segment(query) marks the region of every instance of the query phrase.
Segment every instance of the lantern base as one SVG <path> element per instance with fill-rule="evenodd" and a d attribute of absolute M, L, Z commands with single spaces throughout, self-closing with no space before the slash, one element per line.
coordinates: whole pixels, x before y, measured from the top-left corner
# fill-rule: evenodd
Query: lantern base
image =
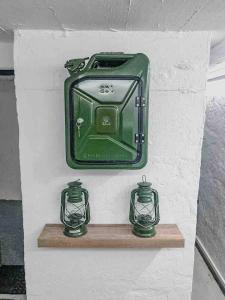
<path fill-rule="evenodd" d="M 64 235 L 68 236 L 69 237 L 79 237 L 86 234 L 87 233 L 87 229 L 86 225 L 82 224 L 84 225 L 82 225 L 79 227 L 75 229 L 69 228 L 70 227 L 65 227 L 64 231 Z"/>
<path fill-rule="evenodd" d="M 146 228 L 142 227 L 138 225 L 134 225 L 133 230 L 132 229 L 133 234 L 140 237 L 147 238 L 152 237 L 156 235 L 155 227 L 154 226 Z"/>

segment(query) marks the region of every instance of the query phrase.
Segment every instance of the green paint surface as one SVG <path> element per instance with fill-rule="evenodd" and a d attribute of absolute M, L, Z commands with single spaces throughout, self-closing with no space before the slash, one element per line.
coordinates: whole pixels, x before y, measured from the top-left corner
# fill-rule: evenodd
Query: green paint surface
<path fill-rule="evenodd" d="M 102 168 L 107 169 L 138 169 L 144 167 L 147 161 L 148 113 L 149 69 L 149 60 L 144 54 L 100 53 L 92 56 L 85 67 L 85 59 L 71 60 L 66 64 L 71 76 L 65 80 L 65 110 L 66 132 L 66 149 L 67 163 L 71 168 L 82 169 Z"/>

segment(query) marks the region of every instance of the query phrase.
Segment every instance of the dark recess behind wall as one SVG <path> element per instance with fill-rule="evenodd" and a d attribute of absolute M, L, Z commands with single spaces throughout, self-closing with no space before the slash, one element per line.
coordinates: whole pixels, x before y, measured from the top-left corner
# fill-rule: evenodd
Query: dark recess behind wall
<path fill-rule="evenodd" d="M 0 155 L 0 234 L 0 294 L 25 294 L 26 292 L 24 266 L 23 224 L 22 209 L 20 178 L 19 153 L 19 149 L 18 145 L 19 139 L 19 133 L 17 116 L 14 80 L 14 70 L 0 70 Z"/>

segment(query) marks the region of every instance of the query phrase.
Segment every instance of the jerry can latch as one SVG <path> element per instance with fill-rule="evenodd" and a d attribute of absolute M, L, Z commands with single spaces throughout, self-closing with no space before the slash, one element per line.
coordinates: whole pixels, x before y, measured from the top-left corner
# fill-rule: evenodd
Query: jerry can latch
<path fill-rule="evenodd" d="M 67 67 L 67 69 L 70 74 L 71 75 L 75 73 L 80 72 L 85 66 L 86 60 L 90 58 L 89 57 L 85 57 L 87 58 L 75 59 L 68 60 L 64 66 L 66 69 Z"/>

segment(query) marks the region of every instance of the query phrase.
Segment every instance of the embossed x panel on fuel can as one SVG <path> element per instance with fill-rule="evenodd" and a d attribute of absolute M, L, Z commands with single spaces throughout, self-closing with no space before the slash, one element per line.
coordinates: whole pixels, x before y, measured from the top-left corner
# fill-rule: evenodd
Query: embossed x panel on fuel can
<path fill-rule="evenodd" d="M 65 65 L 71 76 L 65 80 L 65 110 L 66 132 L 66 148 L 67 162 L 70 167 L 76 169 L 140 169 L 147 163 L 148 127 L 149 67 L 149 60 L 144 54 L 100 53 L 92 56 L 85 67 L 85 62 L 87 58 L 70 60 Z"/>

